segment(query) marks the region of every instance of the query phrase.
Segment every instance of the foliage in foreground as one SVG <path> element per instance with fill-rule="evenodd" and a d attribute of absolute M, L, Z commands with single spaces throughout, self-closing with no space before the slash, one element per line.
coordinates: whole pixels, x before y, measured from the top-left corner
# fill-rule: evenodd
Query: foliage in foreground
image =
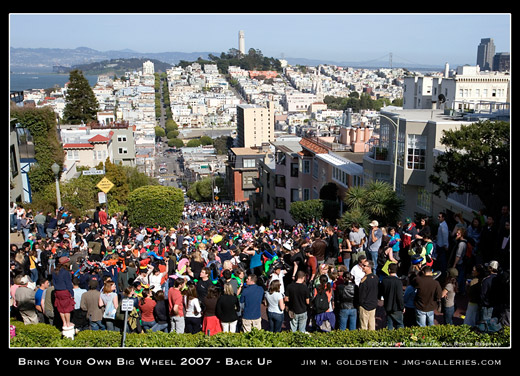
<path fill-rule="evenodd" d="M 293 348 L 300 347 L 439 347 L 510 347 L 510 328 L 506 327 L 498 332 L 489 334 L 477 332 L 467 325 L 454 326 L 450 325 L 435 325 L 437 326 L 405 328 L 393 330 L 382 329 L 374 331 L 359 330 L 349 331 L 336 330 L 326 333 L 321 332 L 305 333 L 285 331 L 277 333 L 254 329 L 251 333 L 219 333 L 210 337 L 201 332 L 196 335 L 158 332 L 142 334 L 127 334 L 125 346 L 134 348 L 151 347 L 285 347 Z M 63 337 L 57 328 L 44 324 L 28 325 L 18 322 L 12 322 L 16 327 L 16 336 L 10 340 L 10 347 L 121 347 L 122 336 L 119 332 L 107 331 L 83 331 L 76 334 L 74 340 Z"/>

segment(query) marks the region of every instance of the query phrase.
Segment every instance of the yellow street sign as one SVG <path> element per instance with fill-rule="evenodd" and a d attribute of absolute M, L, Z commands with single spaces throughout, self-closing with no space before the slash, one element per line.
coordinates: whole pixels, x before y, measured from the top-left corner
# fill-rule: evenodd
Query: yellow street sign
<path fill-rule="evenodd" d="M 114 185 L 112 182 L 105 177 L 97 184 L 97 187 L 104 192 L 107 193 Z"/>

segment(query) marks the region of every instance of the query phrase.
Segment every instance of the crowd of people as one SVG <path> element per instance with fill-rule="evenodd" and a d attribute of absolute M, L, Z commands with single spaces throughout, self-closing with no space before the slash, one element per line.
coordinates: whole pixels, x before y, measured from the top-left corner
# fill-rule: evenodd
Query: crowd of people
<path fill-rule="evenodd" d="M 457 304 L 464 304 L 459 321 L 481 330 L 494 331 L 509 323 L 509 213 L 506 207 L 498 219 L 477 212 L 469 225 L 457 214 L 453 226 L 448 226 L 446 214 L 440 212 L 434 228 L 427 217 L 416 221 L 408 218 L 394 226 L 380 226 L 377 220 L 371 221 L 367 229 L 355 223 L 343 231 L 323 220 L 288 227 L 276 219 L 268 224 L 248 225 L 249 209 L 246 203 L 186 204 L 180 224 L 171 228 L 134 226 L 128 219 L 127 213 L 107 214 L 105 208 L 97 208 L 92 216 L 77 218 L 64 208 L 45 215 L 40 211 L 36 215 L 20 206 L 11 206 L 11 229 L 23 233 L 24 241 L 21 245 L 11 244 L 11 315 L 27 324 L 44 323 L 68 330 L 110 330 L 134 332 L 166 332 L 215 334 L 219 332 L 246 332 L 254 328 L 278 331 L 376 330 L 376 318 L 389 329 L 440 324 L 457 324 L 454 319 Z M 125 314 L 121 309 L 123 299 L 130 299 L 133 309 Z"/>

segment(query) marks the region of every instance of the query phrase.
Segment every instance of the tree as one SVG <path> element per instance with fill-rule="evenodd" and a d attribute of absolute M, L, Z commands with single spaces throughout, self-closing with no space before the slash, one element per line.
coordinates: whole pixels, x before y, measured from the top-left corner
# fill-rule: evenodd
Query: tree
<path fill-rule="evenodd" d="M 176 148 L 180 148 L 184 147 L 184 143 L 181 139 L 175 138 L 173 138 L 168 140 L 168 146 L 171 147 L 175 146 Z"/>
<path fill-rule="evenodd" d="M 211 137 L 204 135 L 205 136 L 201 136 L 200 139 L 201 145 L 212 145 L 213 143 L 213 139 Z"/>
<path fill-rule="evenodd" d="M 159 226 L 172 227 L 177 225 L 180 221 L 184 205 L 184 196 L 181 189 L 167 186 L 156 185 L 154 186 L 143 186 L 131 192 L 128 197 L 128 202 L 129 220 L 135 226 L 145 226 L 150 227 Z"/>
<path fill-rule="evenodd" d="M 433 193 L 438 196 L 442 193 L 446 195 L 453 193 L 468 193 L 478 196 L 490 214 L 497 215 L 502 205 L 509 204 L 510 190 L 510 123 L 503 121 L 494 121 L 486 120 L 467 125 L 462 125 L 459 129 L 445 131 L 440 141 L 446 148 L 445 152 L 437 157 L 433 168 L 434 172 L 428 179 L 438 187 Z"/>
<path fill-rule="evenodd" d="M 201 145 L 201 140 L 199 139 L 192 139 L 188 141 L 186 145 L 188 147 L 197 147 Z"/>
<path fill-rule="evenodd" d="M 62 145 L 57 137 L 55 113 L 49 107 L 41 108 L 19 107 L 14 106 L 11 110 L 11 117 L 16 119 L 22 128 L 27 128 L 33 138 L 35 157 L 37 163 L 33 164 L 28 174 L 32 192 L 37 192 L 45 188 L 46 185 L 55 181 L 55 176 L 51 169 L 52 164 L 55 162 L 62 167 L 64 160 L 64 153 Z"/>
<path fill-rule="evenodd" d="M 164 137 L 166 134 L 164 128 L 163 128 L 160 126 L 156 126 L 155 129 L 155 137 Z"/>
<path fill-rule="evenodd" d="M 404 202 L 393 190 L 389 183 L 378 181 L 373 181 L 364 186 L 355 186 L 348 189 L 345 196 L 344 202 L 347 208 L 340 221 L 340 227 L 346 229 L 350 227 L 352 223 L 356 222 L 366 229 L 369 221 L 376 220 L 383 226 L 394 224 L 399 220 L 404 206 Z"/>
<path fill-rule="evenodd" d="M 97 118 L 97 113 L 99 105 L 91 87 L 88 81 L 84 76 L 82 72 L 78 70 L 74 70 L 70 72 L 69 83 L 65 97 L 66 103 L 63 114 L 63 120 L 68 123 L 73 124 L 89 123 Z"/>
<path fill-rule="evenodd" d="M 312 199 L 314 200 L 300 201 L 296 201 L 292 203 L 290 207 L 289 212 L 291 216 L 295 222 L 304 224 L 312 222 L 314 220 L 318 220 L 322 218 L 323 212 L 323 205 L 322 200 L 318 199 Z"/>

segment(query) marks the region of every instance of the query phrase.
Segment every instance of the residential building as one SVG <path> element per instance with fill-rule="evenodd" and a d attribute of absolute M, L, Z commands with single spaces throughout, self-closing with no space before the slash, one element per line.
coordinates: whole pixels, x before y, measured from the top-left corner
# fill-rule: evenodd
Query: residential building
<path fill-rule="evenodd" d="M 404 82 L 404 88 L 403 109 L 444 109 L 456 112 L 488 113 L 500 109 L 504 111 L 509 111 L 510 93 L 510 75 L 498 72 L 481 72 L 478 66 L 459 66 L 454 75 L 448 78 L 437 76 L 425 76 L 405 77 Z"/>
<path fill-rule="evenodd" d="M 154 63 L 148 60 L 149 61 L 144 62 L 143 65 L 142 72 L 143 70 L 143 75 L 154 75 Z"/>
<path fill-rule="evenodd" d="M 259 105 L 241 104 L 237 106 L 237 138 L 239 147 L 260 147 L 262 144 L 274 141 L 274 103 L 270 101 L 267 108 Z"/>
<path fill-rule="evenodd" d="M 105 162 L 108 157 L 112 163 L 130 166 L 136 166 L 136 154 L 134 140 L 133 127 L 129 126 L 128 122 L 112 123 L 104 125 L 97 122 L 92 122 L 87 125 L 60 125 L 59 134 L 66 155 L 64 164 L 65 174 L 67 178 L 72 178 L 76 171 L 76 166 L 82 166 L 95 167 L 101 162 Z"/>
<path fill-rule="evenodd" d="M 265 161 L 272 152 L 268 144 L 265 144 L 261 147 L 256 148 L 246 147 L 237 147 L 229 149 L 228 154 L 228 159 L 226 169 L 226 175 L 227 179 L 229 196 L 231 201 L 247 201 L 258 189 L 253 181 L 259 177 L 258 166 L 260 160 Z"/>
<path fill-rule="evenodd" d="M 275 218 L 279 220 L 283 220 L 284 223 L 292 225 L 294 222 L 289 213 L 291 203 L 297 201 L 304 199 L 303 194 L 303 189 L 300 176 L 300 163 L 299 154 L 302 148 L 300 144 L 300 140 L 299 136 L 292 141 L 278 141 L 273 143 L 275 150 L 275 177 L 274 181 L 275 185 Z M 307 190 L 305 195 L 310 196 Z"/>
<path fill-rule="evenodd" d="M 258 178 L 254 179 L 254 184 L 258 189 L 250 198 L 249 206 L 251 209 L 251 219 L 253 224 L 260 223 L 268 223 L 277 218 L 276 215 L 276 196 L 275 185 L 276 181 L 275 160 L 274 158 L 269 158 L 270 153 L 265 160 L 258 159 L 258 170 L 259 174 Z"/>
<path fill-rule="evenodd" d="M 449 213 L 463 213 L 466 219 L 472 219 L 472 211 L 481 209 L 481 204 L 477 197 L 465 195 L 451 195 L 447 197 L 439 197 L 432 195 L 435 188 L 429 180 L 429 176 L 433 174 L 433 169 L 435 158 L 444 148 L 440 141 L 444 131 L 456 129 L 462 125 L 471 123 L 459 117 L 455 118 L 444 114 L 443 110 L 405 109 L 406 110 L 381 111 L 379 139 L 372 147 L 371 151 L 363 157 L 364 182 L 379 180 L 393 184 L 395 175 L 395 187 L 397 194 L 406 199 L 402 217 L 413 217 L 417 214 L 424 215 L 431 217 L 442 210 Z M 397 144 L 397 164 L 394 164 L 396 141 L 396 124 L 399 124 Z M 379 154 L 374 150 L 385 151 Z"/>
<path fill-rule="evenodd" d="M 10 200 L 13 202 L 32 202 L 30 183 L 28 177 L 28 173 L 31 165 L 36 162 L 33 138 L 27 128 L 22 127 L 16 118 L 10 118 L 10 125 L 9 173 L 10 183 Z"/>

